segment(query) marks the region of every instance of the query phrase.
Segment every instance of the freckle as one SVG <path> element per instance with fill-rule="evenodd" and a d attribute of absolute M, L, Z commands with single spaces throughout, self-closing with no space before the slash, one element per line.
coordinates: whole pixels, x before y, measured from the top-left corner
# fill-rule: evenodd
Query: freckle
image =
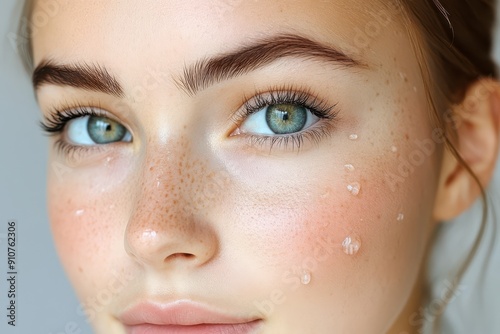
<path fill-rule="evenodd" d="M 377 219 L 381 219 L 381 215 L 379 213 L 377 216 Z"/>
<path fill-rule="evenodd" d="M 151 171 L 155 170 L 154 169 L 154 167 L 152 166 L 148 169 Z"/>
<path fill-rule="evenodd" d="M 79 265 L 78 270 L 80 273 L 83 273 L 83 270 Z"/>
<path fill-rule="evenodd" d="M 377 97 L 381 95 L 380 94 L 378 91 L 376 94 Z"/>
<path fill-rule="evenodd" d="M 409 139 L 409 136 L 406 132 L 405 137 L 405 138 L 408 142 Z"/>
<path fill-rule="evenodd" d="M 390 81 L 388 80 L 386 80 L 386 85 L 389 85 Z"/>

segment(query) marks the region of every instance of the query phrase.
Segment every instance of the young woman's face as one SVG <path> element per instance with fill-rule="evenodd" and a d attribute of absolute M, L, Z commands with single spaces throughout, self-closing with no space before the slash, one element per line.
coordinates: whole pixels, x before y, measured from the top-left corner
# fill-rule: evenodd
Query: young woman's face
<path fill-rule="evenodd" d="M 55 132 L 50 150 L 49 195 L 50 220 L 60 257 L 82 302 L 81 313 L 85 312 L 99 333 L 278 333 L 386 333 L 397 320 L 409 326 L 405 308 L 419 287 L 415 288 L 433 222 L 432 217 L 440 161 L 417 61 L 398 14 L 399 9 L 361 1 L 254 1 L 234 0 L 200 1 L 99 1 L 77 0 L 50 7 L 54 15 L 33 35 L 34 66 L 47 65 L 35 78 L 40 108 Z M 37 1 L 34 12 L 47 10 L 45 1 Z M 56 124 L 67 116 L 78 116 L 62 127 Z"/>

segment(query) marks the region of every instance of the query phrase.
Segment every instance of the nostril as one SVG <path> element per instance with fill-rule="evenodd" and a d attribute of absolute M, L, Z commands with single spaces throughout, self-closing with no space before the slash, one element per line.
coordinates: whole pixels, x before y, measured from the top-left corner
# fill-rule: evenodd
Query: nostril
<path fill-rule="evenodd" d="M 195 255 L 188 253 L 174 253 L 176 254 L 172 254 L 165 258 L 164 262 L 166 262 L 178 259 L 179 260 L 189 260 L 195 257 Z"/>

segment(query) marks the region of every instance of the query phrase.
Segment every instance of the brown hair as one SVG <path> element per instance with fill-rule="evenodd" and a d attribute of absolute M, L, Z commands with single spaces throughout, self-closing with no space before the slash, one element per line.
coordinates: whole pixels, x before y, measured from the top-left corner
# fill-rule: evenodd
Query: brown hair
<path fill-rule="evenodd" d="M 419 61 L 420 69 L 426 88 L 426 92 L 431 111 L 431 117 L 436 127 L 443 130 L 446 146 L 472 177 L 480 188 L 482 201 L 482 214 L 481 225 L 473 246 L 468 255 L 458 270 L 454 281 L 460 281 L 474 258 L 483 239 L 488 219 L 488 197 L 483 186 L 474 172 L 463 159 L 456 147 L 456 130 L 460 123 L 457 118 L 462 116 L 453 114 L 451 107 L 465 102 L 465 94 L 469 86 L 481 78 L 497 77 L 497 70 L 492 53 L 496 5 L 496 0 L 395 0 L 404 9 L 403 13 L 409 36 L 415 53 Z M 442 312 L 435 320 L 433 326 L 435 332 L 439 332 Z"/>

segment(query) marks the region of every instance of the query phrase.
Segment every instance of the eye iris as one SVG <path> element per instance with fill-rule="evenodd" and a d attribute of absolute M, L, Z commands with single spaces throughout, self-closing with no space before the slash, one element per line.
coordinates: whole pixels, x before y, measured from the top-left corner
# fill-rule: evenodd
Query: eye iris
<path fill-rule="evenodd" d="M 95 143 L 100 144 L 104 144 L 119 141 L 123 139 L 126 133 L 125 127 L 118 123 L 105 117 L 91 116 L 88 121 L 87 127 L 88 133 L 90 137 Z"/>
<path fill-rule="evenodd" d="M 267 108 L 266 115 L 266 121 L 270 129 L 276 134 L 286 134 L 293 133 L 301 131 L 304 127 L 307 121 L 307 109 L 301 106 L 290 104 L 278 104 L 276 105 L 272 105 Z"/>

